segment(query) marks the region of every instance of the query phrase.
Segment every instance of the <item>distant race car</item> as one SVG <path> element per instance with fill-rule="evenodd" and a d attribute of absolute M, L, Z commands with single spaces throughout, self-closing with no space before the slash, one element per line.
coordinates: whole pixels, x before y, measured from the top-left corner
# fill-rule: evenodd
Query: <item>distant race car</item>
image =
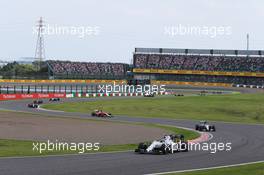
<path fill-rule="evenodd" d="M 36 100 L 32 102 L 35 104 L 43 104 L 43 101 L 41 100 Z"/>
<path fill-rule="evenodd" d="M 135 151 L 136 153 L 145 154 L 165 154 L 179 152 L 187 152 L 188 150 L 188 142 L 184 141 L 184 136 L 182 135 L 165 135 L 162 139 L 158 140 L 154 140 L 153 142 L 140 143 Z"/>
<path fill-rule="evenodd" d="M 50 98 L 49 101 L 60 101 L 60 98 Z"/>
<path fill-rule="evenodd" d="M 174 96 L 184 96 L 184 94 L 174 94 Z"/>
<path fill-rule="evenodd" d="M 105 112 L 101 110 L 96 110 L 91 113 L 92 116 L 103 117 L 112 117 L 112 114 L 107 112 Z"/>
<path fill-rule="evenodd" d="M 39 104 L 35 103 L 29 103 L 28 106 L 30 108 L 38 108 L 39 106 Z"/>
<path fill-rule="evenodd" d="M 195 129 L 199 131 L 205 131 L 210 132 L 211 131 L 215 132 L 216 130 L 215 126 L 213 125 L 208 124 L 207 121 L 200 121 L 200 123 L 195 125 Z"/>
<path fill-rule="evenodd" d="M 154 97 L 156 95 L 152 92 L 146 92 L 145 94 L 144 92 L 144 97 Z"/>

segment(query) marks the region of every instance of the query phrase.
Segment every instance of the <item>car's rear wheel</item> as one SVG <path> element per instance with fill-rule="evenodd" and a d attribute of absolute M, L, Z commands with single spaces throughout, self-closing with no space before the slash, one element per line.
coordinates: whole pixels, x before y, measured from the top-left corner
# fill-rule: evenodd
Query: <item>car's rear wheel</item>
<path fill-rule="evenodd" d="M 165 145 L 164 143 L 161 147 L 161 150 L 164 155 L 169 153 L 169 150 Z"/>

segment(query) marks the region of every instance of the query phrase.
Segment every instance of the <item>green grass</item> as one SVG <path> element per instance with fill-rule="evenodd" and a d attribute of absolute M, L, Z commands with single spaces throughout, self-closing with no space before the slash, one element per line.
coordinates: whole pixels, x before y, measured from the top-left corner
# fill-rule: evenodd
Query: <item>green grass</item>
<path fill-rule="evenodd" d="M 152 117 L 176 119 L 183 119 L 206 120 L 234 122 L 249 123 L 257 123 L 264 124 L 264 107 L 263 103 L 264 99 L 264 94 L 229 94 L 227 95 L 197 96 L 176 97 L 172 96 L 149 98 L 142 98 L 120 99 L 116 98 L 110 100 L 108 99 L 89 102 L 74 102 L 59 104 L 47 104 L 42 106 L 47 109 L 60 110 L 70 112 L 77 112 L 90 113 L 95 109 L 101 108 L 102 109 L 110 112 L 115 115 L 122 115 L 139 117 Z"/>
<path fill-rule="evenodd" d="M 37 150 L 33 151 L 33 142 L 38 142 L 36 141 L 15 140 L 5 139 L 0 139 L 0 157 L 4 157 L 25 156 L 31 156 L 50 155 L 71 154 L 76 154 L 79 152 L 77 151 L 68 151 L 64 150 L 58 151 L 45 151 L 40 154 Z M 184 135 L 186 139 L 193 139 L 198 137 L 199 133 L 192 131 L 187 130 L 170 126 L 164 125 L 153 124 L 135 123 L 135 125 L 142 125 L 148 127 L 155 127 L 163 129 L 168 131 L 173 134 L 178 134 L 180 133 Z M 133 150 L 137 147 L 138 143 L 133 144 L 113 145 L 101 145 L 99 150 L 97 151 L 86 151 L 85 153 L 107 152 L 120 151 L 124 151 Z"/>
<path fill-rule="evenodd" d="M 39 151 L 35 150 L 33 152 L 33 144 L 34 142 L 36 143 L 37 141 L 32 141 L 16 140 L 4 139 L 0 139 L 0 157 L 28 156 L 32 156 L 49 155 L 71 154 L 78 154 L 78 151 L 69 151 L 65 150 L 57 151 L 43 151 L 41 154 Z M 85 153 L 105 152 L 119 151 L 123 151 L 135 149 L 136 145 L 137 144 L 126 144 L 122 145 L 107 145 L 100 147 L 99 151 L 85 151 Z"/>
<path fill-rule="evenodd" d="M 195 171 L 191 172 L 181 173 L 167 174 L 170 175 L 207 175 L 264 175 L 264 163 L 258 163 L 254 164 L 246 165 L 232 167 L 226 168 L 220 168 L 208 170 Z"/>

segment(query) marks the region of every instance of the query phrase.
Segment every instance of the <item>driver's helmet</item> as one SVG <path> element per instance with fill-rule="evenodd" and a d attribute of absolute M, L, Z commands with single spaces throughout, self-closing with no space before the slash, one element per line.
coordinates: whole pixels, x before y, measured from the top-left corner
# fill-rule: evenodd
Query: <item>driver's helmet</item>
<path fill-rule="evenodd" d="M 165 135 L 164 138 L 164 140 L 170 140 L 171 138 L 171 136 L 169 135 Z"/>
<path fill-rule="evenodd" d="M 207 121 L 200 121 L 201 124 L 207 124 Z"/>

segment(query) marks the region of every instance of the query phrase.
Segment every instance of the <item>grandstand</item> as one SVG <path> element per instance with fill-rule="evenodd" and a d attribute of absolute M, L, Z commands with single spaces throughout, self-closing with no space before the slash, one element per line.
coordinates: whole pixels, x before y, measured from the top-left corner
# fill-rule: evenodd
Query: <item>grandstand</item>
<path fill-rule="evenodd" d="M 195 82 L 218 83 L 238 84 L 264 86 L 264 56 L 263 58 L 264 51 L 248 50 L 211 50 L 189 49 L 173 49 L 151 48 L 136 48 L 133 55 L 134 67 L 133 71 L 135 79 L 142 80 L 150 79 L 153 80 L 174 81 L 179 82 Z"/>
<path fill-rule="evenodd" d="M 213 50 L 191 49 L 173 49 L 151 48 L 136 48 L 133 54 L 133 66 L 122 63 L 108 63 L 86 62 L 77 62 L 52 60 L 46 61 L 48 69 L 49 77 L 55 79 L 80 79 L 123 80 L 127 79 L 129 84 L 144 84 L 152 82 L 169 82 L 169 84 L 185 84 L 189 82 L 190 84 L 203 83 L 218 85 L 241 85 L 264 86 L 264 51 L 250 50 Z M 132 72 L 130 71 L 132 66 L 133 68 Z"/>
<path fill-rule="evenodd" d="M 49 75 L 56 79 L 113 79 L 117 80 L 126 79 L 126 73 L 128 69 L 128 64 L 118 63 L 102 63 L 86 62 L 82 62 L 60 61 L 54 61 L 51 60 L 47 61 Z"/>

